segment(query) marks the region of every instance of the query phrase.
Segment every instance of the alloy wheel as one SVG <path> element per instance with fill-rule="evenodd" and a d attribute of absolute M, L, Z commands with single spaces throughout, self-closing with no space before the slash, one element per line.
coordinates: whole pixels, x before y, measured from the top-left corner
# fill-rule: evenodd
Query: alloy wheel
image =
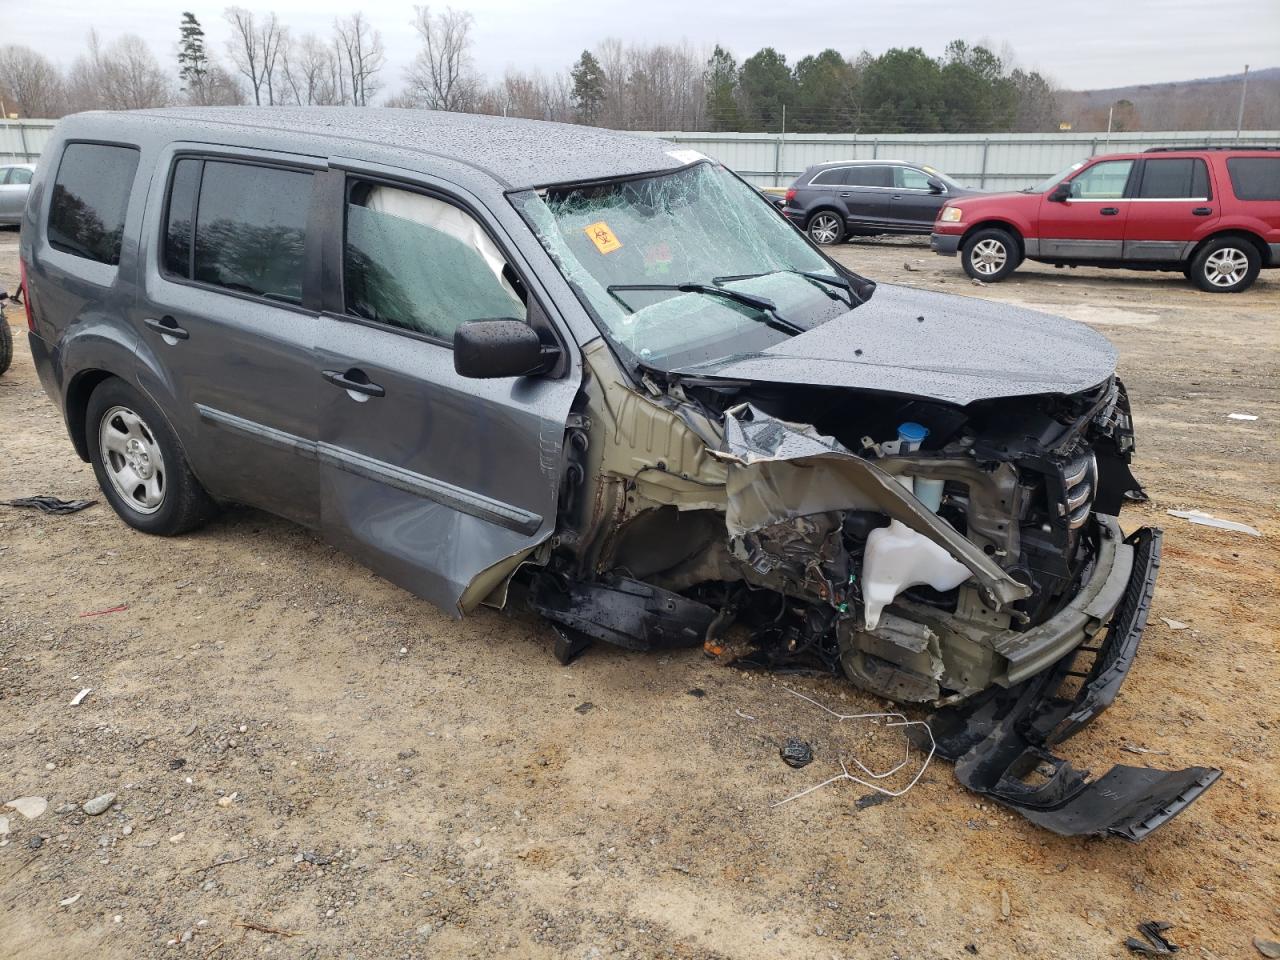
<path fill-rule="evenodd" d="M 143 514 L 153 514 L 163 505 L 167 479 L 163 455 L 152 431 L 141 417 L 131 409 L 118 405 L 110 408 L 101 419 L 99 429 L 99 448 L 106 473 L 114 489 L 131 509 Z"/>
<path fill-rule="evenodd" d="M 1204 270 L 1205 279 L 1214 286 L 1226 288 L 1236 285 L 1243 279 L 1249 268 L 1249 261 L 1245 251 L 1232 247 L 1223 247 L 1213 252 L 1205 261 Z"/>
<path fill-rule="evenodd" d="M 810 224 L 809 231 L 811 238 L 816 242 L 823 245 L 834 243 L 839 235 L 839 222 L 833 214 L 818 214 Z"/>
<path fill-rule="evenodd" d="M 1008 259 L 1008 252 L 1005 244 L 998 240 L 991 238 L 980 241 L 974 245 L 970 256 L 970 260 L 973 268 L 977 273 L 988 276 L 998 273 L 1005 265 Z"/>

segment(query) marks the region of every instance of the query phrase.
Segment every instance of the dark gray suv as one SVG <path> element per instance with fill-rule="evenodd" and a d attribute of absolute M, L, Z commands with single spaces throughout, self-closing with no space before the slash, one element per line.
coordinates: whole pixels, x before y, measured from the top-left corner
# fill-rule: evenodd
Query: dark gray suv
<path fill-rule="evenodd" d="M 1088 326 L 1008 306 L 873 283 L 838 267 L 724 166 L 660 140 L 580 127 L 445 113 L 363 109 L 213 108 L 77 115 L 60 121 L 35 175 L 20 240 L 34 367 L 111 505 L 132 528 L 167 536 L 195 529 L 226 503 L 250 504 L 308 525 L 395 583 L 460 617 L 482 605 L 542 615 L 563 662 L 600 640 L 634 650 L 717 646 L 735 622 L 753 639 L 753 663 L 827 669 L 880 696 L 939 707 L 937 753 L 957 760 L 963 783 L 1060 832 L 1142 835 L 1180 810 L 1219 776 L 1205 767 L 1171 772 L 1122 767 L 1092 784 L 1062 760 L 1043 787 L 1013 779 L 1110 704 L 1135 655 L 1157 574 L 1160 533 L 1145 527 L 1123 534 L 1117 512 L 1142 490 L 1130 472 L 1132 423 L 1113 348 Z"/>
<path fill-rule="evenodd" d="M 850 236 L 869 236 L 889 233 L 928 235 L 942 206 L 949 200 L 981 192 L 960 185 L 942 173 L 926 165 L 895 161 L 833 161 L 809 167 L 787 192 L 781 213 L 804 230 L 814 242 L 824 246 L 841 242 Z"/>

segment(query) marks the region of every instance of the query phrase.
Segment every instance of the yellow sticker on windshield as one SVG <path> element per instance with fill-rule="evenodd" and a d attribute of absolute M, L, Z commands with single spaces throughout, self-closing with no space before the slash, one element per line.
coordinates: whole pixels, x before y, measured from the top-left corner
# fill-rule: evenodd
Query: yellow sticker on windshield
<path fill-rule="evenodd" d="M 600 221 L 583 228 L 586 233 L 601 254 L 608 254 L 620 249 L 622 245 L 605 221 Z"/>

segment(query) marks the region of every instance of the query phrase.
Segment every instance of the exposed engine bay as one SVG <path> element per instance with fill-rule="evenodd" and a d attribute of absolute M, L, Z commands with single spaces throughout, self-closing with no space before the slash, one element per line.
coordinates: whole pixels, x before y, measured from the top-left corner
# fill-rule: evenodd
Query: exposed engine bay
<path fill-rule="evenodd" d="M 596 639 L 639 650 L 704 644 L 710 651 L 733 625 L 750 630 L 759 666 L 840 672 L 876 696 L 938 708 L 953 736 L 941 738 L 940 753 L 958 760 L 981 746 L 1008 761 L 965 783 L 1010 805 L 1068 806 L 1083 794 L 1090 814 L 1043 822 L 1059 832 L 1109 832 L 1135 840 L 1145 834 L 1133 820 L 1164 822 L 1217 778 L 1198 767 L 1154 789 L 1142 777 L 1128 785 L 1141 794 L 1116 821 L 1106 803 L 1099 814 L 1083 776 L 1060 763 L 1053 801 L 1031 799 L 1015 784 L 1029 750 L 1042 765 L 1046 746 L 1081 728 L 1113 699 L 1119 681 L 1099 695 L 1092 682 L 1123 659 L 1122 681 L 1143 627 L 1158 560 L 1158 530 L 1125 540 L 1116 518 L 1124 501 L 1146 498 L 1128 466 L 1134 443 L 1127 395 L 1115 377 L 1076 396 L 1039 395 L 979 401 L 964 407 L 925 399 L 847 390 L 644 372 L 644 396 L 620 383 L 603 348 L 591 360 L 580 410 L 570 422 L 561 509 L 562 526 L 529 584 L 528 604 L 559 627 L 567 656 Z M 1008 730 L 998 722 L 1019 703 L 1044 718 L 1049 699 L 1059 707 L 1052 724 L 1008 753 Z M 1066 675 L 1085 681 L 1086 705 L 1062 693 Z M 1142 621 L 1107 631 L 1118 617 Z M 967 727 L 966 708 L 983 718 Z M 1034 681 L 1038 697 L 1021 696 Z"/>

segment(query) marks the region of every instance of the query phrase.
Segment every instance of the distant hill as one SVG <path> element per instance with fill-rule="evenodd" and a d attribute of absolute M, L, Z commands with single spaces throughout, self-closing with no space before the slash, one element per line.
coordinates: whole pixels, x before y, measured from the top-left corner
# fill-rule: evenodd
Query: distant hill
<path fill-rule="evenodd" d="M 1113 130 L 1235 130 L 1243 74 L 1084 91 L 1057 91 L 1061 119 L 1071 122 L 1077 132 L 1106 130 L 1108 109 L 1115 105 Z M 1249 72 L 1244 121 L 1244 129 L 1280 130 L 1280 67 L 1272 67 Z"/>

